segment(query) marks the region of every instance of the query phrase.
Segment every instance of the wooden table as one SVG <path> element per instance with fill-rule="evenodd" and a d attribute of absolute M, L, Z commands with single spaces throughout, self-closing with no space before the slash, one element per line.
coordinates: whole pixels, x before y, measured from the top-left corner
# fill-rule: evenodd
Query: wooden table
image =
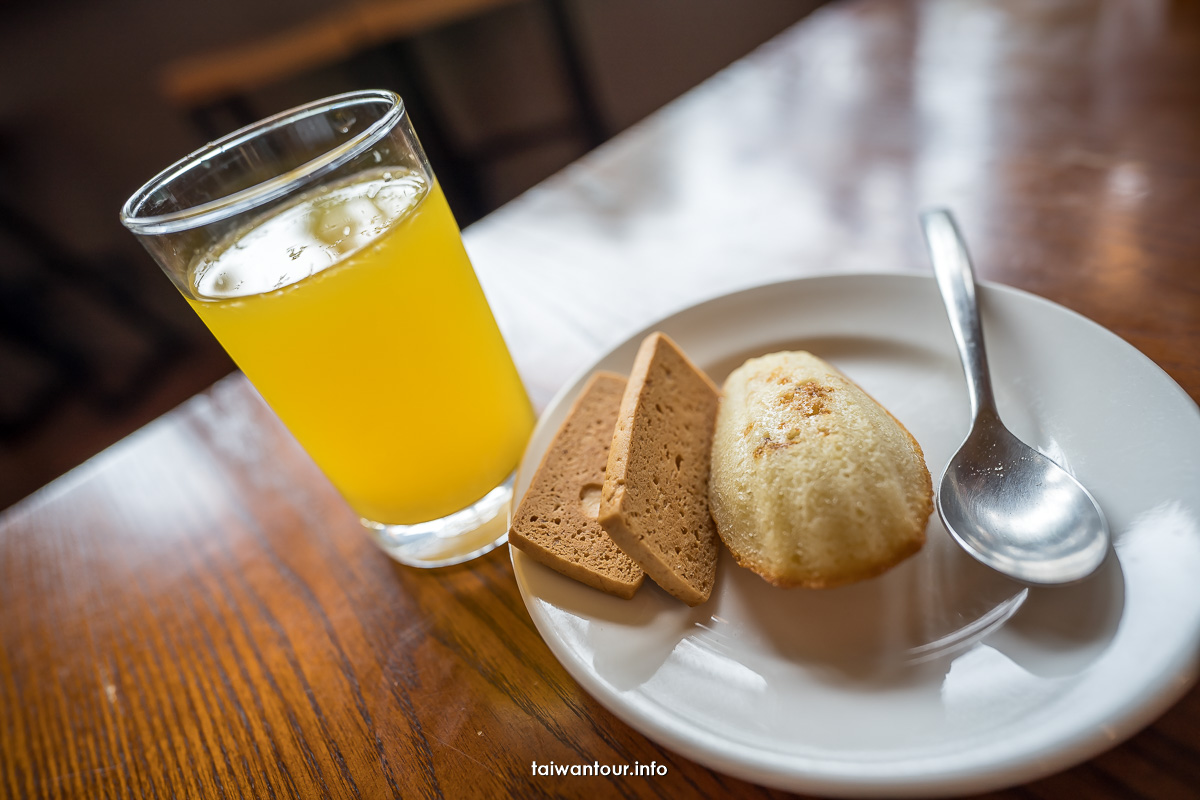
<path fill-rule="evenodd" d="M 0 519 L 0 795 L 12 797 L 619 796 L 658 797 L 775 795 L 677 757 L 617 720 L 575 684 L 537 635 L 519 596 L 506 548 L 464 568 L 425 573 L 402 568 L 373 548 L 350 512 L 241 378 L 232 376 L 8 511 Z M 539 405 L 588 360 L 663 313 L 741 286 L 820 272 L 928 270 L 914 217 L 934 202 L 956 209 L 982 277 L 1040 294 L 1094 319 L 1148 354 L 1196 399 L 1200 394 L 1200 15 L 1187 3 L 863 1 L 830 6 L 467 232 L 470 251 L 532 393 Z M 1200 694 L 1195 690 L 1148 729 L 1084 765 L 993 797 L 1195 797 L 1200 785 Z M 534 778 L 529 763 L 665 763 L 664 777 L 629 779 Z"/>

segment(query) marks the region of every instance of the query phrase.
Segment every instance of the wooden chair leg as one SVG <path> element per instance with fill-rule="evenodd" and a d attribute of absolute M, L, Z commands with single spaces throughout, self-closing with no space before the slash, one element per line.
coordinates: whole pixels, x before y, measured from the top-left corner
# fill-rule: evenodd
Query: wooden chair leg
<path fill-rule="evenodd" d="M 581 130 L 590 148 L 594 148 L 608 139 L 609 134 L 582 55 L 575 29 L 563 0 L 542 0 L 552 26 L 553 37 L 563 63 L 564 69 L 575 103 Z"/>

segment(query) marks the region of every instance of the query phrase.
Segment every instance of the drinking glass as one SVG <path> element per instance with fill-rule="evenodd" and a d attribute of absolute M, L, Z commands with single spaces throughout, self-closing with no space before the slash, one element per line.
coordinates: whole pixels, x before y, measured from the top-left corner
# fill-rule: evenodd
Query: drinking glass
<path fill-rule="evenodd" d="M 235 132 L 178 161 L 137 191 L 122 208 L 121 221 L 135 234 L 282 421 L 361 518 L 377 543 L 396 560 L 415 566 L 445 566 L 477 557 L 505 541 L 513 474 L 535 420 L 532 407 L 465 252 L 456 223 L 397 95 L 384 91 L 360 91 L 324 99 L 282 113 Z"/>

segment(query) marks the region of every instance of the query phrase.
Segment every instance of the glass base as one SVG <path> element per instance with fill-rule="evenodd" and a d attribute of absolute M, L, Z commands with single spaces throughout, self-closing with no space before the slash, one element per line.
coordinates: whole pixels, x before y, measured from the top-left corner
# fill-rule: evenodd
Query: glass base
<path fill-rule="evenodd" d="M 371 533 L 377 545 L 396 561 L 413 567 L 432 568 L 448 566 L 465 562 L 483 555 L 507 541 L 509 508 L 515 472 L 501 484 L 471 506 L 436 520 L 410 525 L 388 525 L 363 519 L 362 523 Z"/>

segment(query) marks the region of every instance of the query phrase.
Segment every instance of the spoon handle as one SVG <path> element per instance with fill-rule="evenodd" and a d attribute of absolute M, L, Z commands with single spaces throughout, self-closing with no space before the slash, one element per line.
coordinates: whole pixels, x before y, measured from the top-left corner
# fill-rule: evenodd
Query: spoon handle
<path fill-rule="evenodd" d="M 970 258 L 964 241 L 950 212 L 942 208 L 922 212 L 920 219 L 936 278 L 958 348 L 967 381 L 971 405 L 972 418 L 977 419 L 982 412 L 996 413 L 995 405 L 976 298 L 974 277 Z"/>

